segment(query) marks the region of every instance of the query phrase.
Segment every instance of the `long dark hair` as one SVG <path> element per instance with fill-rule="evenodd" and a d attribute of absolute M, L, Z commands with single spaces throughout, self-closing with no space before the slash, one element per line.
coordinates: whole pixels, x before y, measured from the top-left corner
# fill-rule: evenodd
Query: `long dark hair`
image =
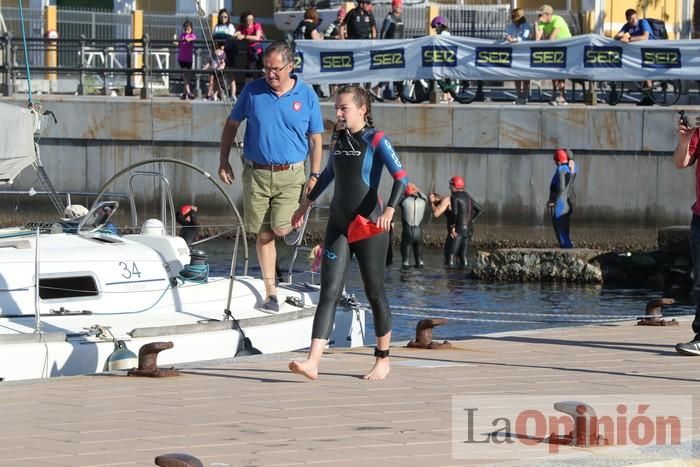
<path fill-rule="evenodd" d="M 253 16 L 254 20 L 254 24 L 255 22 L 255 16 L 252 10 L 247 10 L 243 12 L 240 17 L 240 25 L 242 26 L 246 26 L 246 20 L 247 16 Z"/>
<path fill-rule="evenodd" d="M 217 20 L 217 24 L 231 24 L 231 17 L 227 9 L 223 8 L 218 11 Z M 221 15 L 226 13 L 227 17 L 227 21 L 222 23 L 221 19 Z"/>

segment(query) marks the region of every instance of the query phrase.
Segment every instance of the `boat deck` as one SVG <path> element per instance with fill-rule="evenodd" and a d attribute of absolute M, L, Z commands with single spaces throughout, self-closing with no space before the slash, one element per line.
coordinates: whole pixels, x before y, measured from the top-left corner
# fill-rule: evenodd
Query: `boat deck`
<path fill-rule="evenodd" d="M 428 465 L 476 465 L 502 462 L 498 459 L 455 458 L 452 454 L 452 396 L 466 395 L 478 408 L 486 395 L 516 402 L 534 394 L 572 396 L 585 401 L 586 395 L 623 394 L 655 394 L 682 397 L 699 394 L 700 358 L 678 356 L 673 345 L 690 337 L 690 320 L 685 318 L 675 327 L 639 327 L 631 323 L 600 325 L 478 338 L 455 342 L 452 350 L 392 349 L 392 373 L 385 382 L 366 382 L 360 378 L 371 364 L 370 348 L 331 351 L 323 358 L 321 379 L 310 383 L 286 370 L 289 353 L 183 366 L 182 376 L 162 379 L 140 379 L 113 374 L 0 384 L 0 465 L 62 466 L 153 465 L 155 456 L 176 452 L 189 453 L 208 465 Z M 539 460 L 539 465 L 639 465 L 656 460 L 654 450 L 601 447 L 587 449 L 561 448 L 569 457 L 565 462 L 554 454 Z M 700 403 L 688 411 L 692 416 L 692 439 L 700 439 Z M 690 460 L 662 465 L 691 465 Z M 665 454 L 668 459 L 677 460 L 682 456 Z M 525 460 L 509 463 L 523 465 Z"/>

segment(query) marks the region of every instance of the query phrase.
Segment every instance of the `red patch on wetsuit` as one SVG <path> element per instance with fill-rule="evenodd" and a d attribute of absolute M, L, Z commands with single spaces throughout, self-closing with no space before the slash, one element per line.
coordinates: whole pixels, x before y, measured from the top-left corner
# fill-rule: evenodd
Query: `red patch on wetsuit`
<path fill-rule="evenodd" d="M 372 147 L 375 148 L 378 146 L 381 140 L 385 133 L 382 131 L 377 131 L 374 136 L 371 143 Z"/>
<path fill-rule="evenodd" d="M 407 176 L 407 172 L 405 170 L 401 170 L 392 175 L 395 180 L 398 180 L 403 178 Z"/>
<path fill-rule="evenodd" d="M 302 108 L 302 103 L 299 101 L 293 101 L 293 110 L 299 112 Z"/>

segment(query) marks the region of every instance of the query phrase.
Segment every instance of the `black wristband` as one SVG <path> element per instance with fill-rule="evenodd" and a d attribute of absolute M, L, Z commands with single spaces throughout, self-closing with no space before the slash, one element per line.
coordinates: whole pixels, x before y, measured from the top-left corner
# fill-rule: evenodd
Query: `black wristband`
<path fill-rule="evenodd" d="M 312 177 L 317 179 L 319 178 L 321 174 L 317 172 L 311 172 L 309 175 L 310 179 Z"/>

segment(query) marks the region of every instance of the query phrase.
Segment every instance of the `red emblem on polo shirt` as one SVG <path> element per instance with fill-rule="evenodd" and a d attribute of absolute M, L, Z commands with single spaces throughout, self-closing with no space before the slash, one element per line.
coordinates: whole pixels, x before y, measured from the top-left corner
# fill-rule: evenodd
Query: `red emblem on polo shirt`
<path fill-rule="evenodd" d="M 302 103 L 299 101 L 293 101 L 293 107 L 294 111 L 300 111 L 302 108 Z"/>

